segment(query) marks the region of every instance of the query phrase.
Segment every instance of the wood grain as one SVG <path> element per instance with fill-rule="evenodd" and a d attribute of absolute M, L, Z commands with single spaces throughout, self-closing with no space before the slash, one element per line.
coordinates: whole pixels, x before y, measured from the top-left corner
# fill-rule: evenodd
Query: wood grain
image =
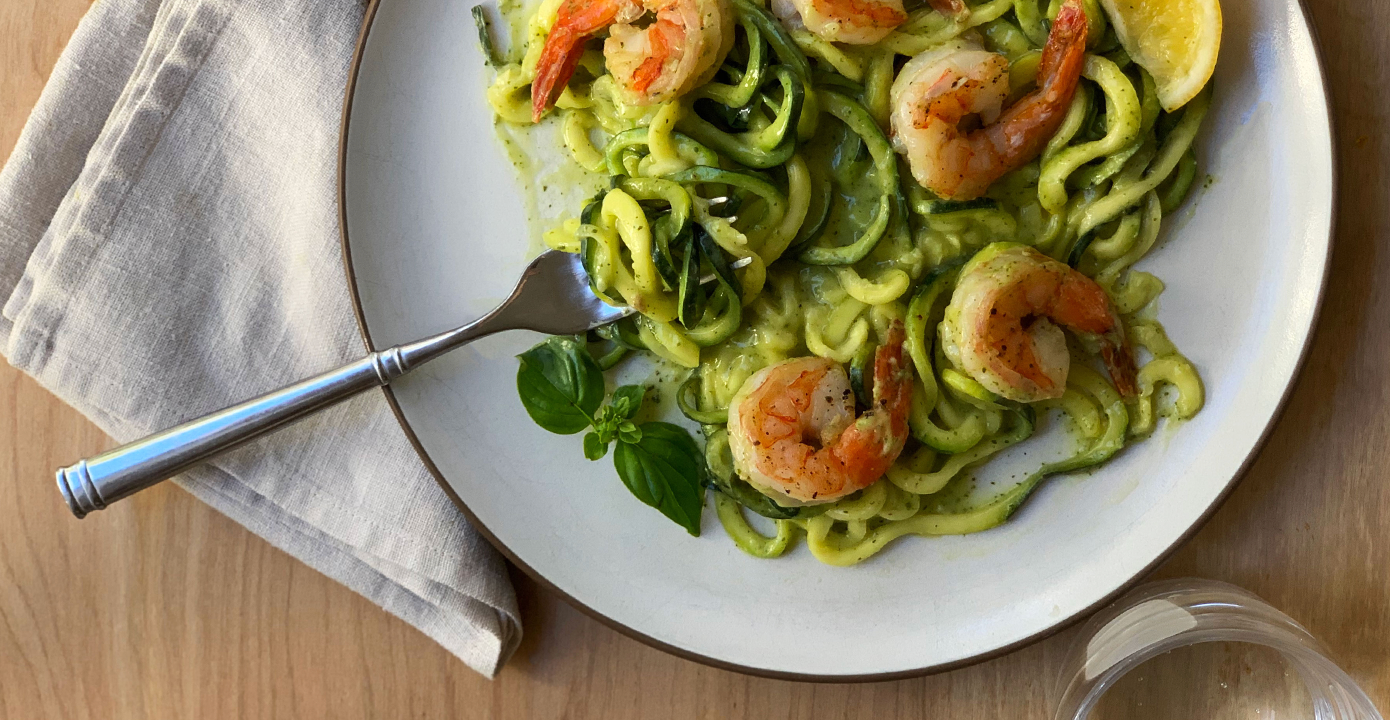
<path fill-rule="evenodd" d="M 51 469 L 106 447 L 109 441 L 78 414 L 0 362 L 0 718 L 288 717 L 655 718 L 1050 717 L 1055 670 L 1070 633 L 981 665 L 929 678 L 857 686 L 800 684 L 745 677 L 679 660 L 614 633 L 518 577 L 527 635 L 519 653 L 495 681 L 486 681 L 405 624 L 304 566 L 171 486 L 155 489 L 80 523 L 68 516 L 53 487 Z M 1159 576 L 1196 575 L 1235 582 L 1265 597 L 1311 629 L 1382 707 L 1390 708 L 1390 481 L 1390 282 L 1390 256 L 1383 241 L 1390 233 L 1390 147 L 1384 135 L 1390 111 L 1390 8 L 1378 0 L 1310 0 L 1310 9 L 1325 46 L 1339 133 L 1340 199 L 1332 278 L 1310 361 L 1270 442 L 1236 492 L 1206 527 L 1157 572 Z M 0 4 L 0 150 L 8 154 L 58 54 L 89 0 L 3 0 Z M 1239 690 L 1186 710 L 1193 717 L 1253 717 L 1263 699 L 1285 692 L 1280 675 L 1253 668 L 1250 655 L 1228 649 L 1152 672 L 1154 684 L 1198 669 Z M 1152 715 L 1116 707 L 1110 717 Z"/>

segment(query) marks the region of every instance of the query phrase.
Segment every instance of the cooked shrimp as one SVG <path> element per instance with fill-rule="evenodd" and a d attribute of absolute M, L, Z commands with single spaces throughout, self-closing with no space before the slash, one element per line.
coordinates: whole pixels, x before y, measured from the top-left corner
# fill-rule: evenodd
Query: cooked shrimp
<path fill-rule="evenodd" d="M 1010 243 L 996 243 L 983 249 L 963 267 L 941 326 L 942 349 L 953 364 L 991 391 L 1013 401 L 1030 402 L 1062 396 L 1071 360 L 1061 325 L 1079 335 L 1085 343 L 1099 345 L 1103 361 L 1118 391 L 1125 397 L 1135 396 L 1135 362 L 1119 317 L 1105 290 L 1090 277 L 1029 247 Z"/>
<path fill-rule="evenodd" d="M 734 41 L 733 14 L 727 0 L 565 0 L 559 6 L 555 23 L 547 36 L 532 85 L 533 117 L 537 121 L 570 79 L 581 56 L 585 40 L 607 28 L 604 52 L 607 69 L 634 105 L 651 105 L 673 99 L 708 81 L 715 74 Z M 655 13 L 655 21 L 642 27 L 633 25 L 649 13 Z"/>
<path fill-rule="evenodd" d="M 816 357 L 794 359 L 765 368 L 747 379 L 731 403 L 727 431 L 738 475 L 782 506 L 828 503 L 867 487 L 882 477 L 901 452 L 908 436 L 908 417 L 913 379 L 904 362 L 905 333 L 901 322 L 892 323 L 886 344 L 876 350 L 874 372 L 874 406 L 856 420 L 853 392 L 842 364 Z"/>
<path fill-rule="evenodd" d="M 1066 0 L 1055 20 L 1039 64 L 1039 88 L 1005 110 L 1001 108 L 1009 93 L 1008 61 L 1003 56 L 986 51 L 975 37 L 962 38 L 914 57 L 905 65 L 891 89 L 891 124 L 899 151 L 906 156 L 916 181 L 943 198 L 963 200 L 979 197 L 997 179 L 1037 157 L 1057 130 L 1069 109 L 1083 67 L 1088 21 L 1080 0 Z M 977 115 L 984 125 L 968 131 L 963 122 Z"/>
<path fill-rule="evenodd" d="M 901 0 L 773 0 L 772 7 L 774 13 L 793 29 L 804 28 L 828 41 L 862 45 L 877 43 L 908 19 Z"/>

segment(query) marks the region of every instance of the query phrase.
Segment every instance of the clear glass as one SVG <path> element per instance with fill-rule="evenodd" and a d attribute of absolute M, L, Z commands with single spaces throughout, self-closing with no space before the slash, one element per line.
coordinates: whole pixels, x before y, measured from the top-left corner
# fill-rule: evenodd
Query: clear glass
<path fill-rule="evenodd" d="M 1172 687 L 1170 678 L 1203 676 L 1203 669 L 1222 665 L 1213 651 L 1241 653 L 1246 659 L 1273 658 L 1273 663 L 1256 659 L 1252 666 L 1262 673 L 1284 673 L 1289 682 L 1275 681 L 1264 686 L 1286 689 L 1283 696 L 1275 699 L 1287 717 L 1287 708 L 1306 708 L 1302 715 L 1320 720 L 1383 720 L 1367 696 L 1345 672 L 1328 658 L 1326 648 L 1297 623 L 1256 596 L 1236 586 L 1211 580 L 1181 579 L 1147 584 L 1135 589 L 1091 619 L 1077 637 L 1063 664 L 1056 720 L 1104 720 L 1103 697 L 1125 679 L 1127 694 L 1143 698 L 1137 683 L 1151 681 L 1159 685 L 1148 695 L 1165 701 L 1198 696 L 1192 687 Z M 1174 651 L 1180 651 L 1156 664 L 1146 663 Z M 1185 673 L 1171 671 L 1184 662 L 1189 667 Z M 1207 679 L 1229 689 L 1221 677 Z M 1146 717 L 1157 717 L 1161 713 L 1145 712 Z"/>
<path fill-rule="evenodd" d="M 1205 642 L 1165 652 L 1129 670 L 1108 688 L 1090 712 L 1089 720 L 1309 720 L 1315 715 L 1311 698 L 1302 679 L 1281 653 L 1265 646 L 1233 642 Z"/>

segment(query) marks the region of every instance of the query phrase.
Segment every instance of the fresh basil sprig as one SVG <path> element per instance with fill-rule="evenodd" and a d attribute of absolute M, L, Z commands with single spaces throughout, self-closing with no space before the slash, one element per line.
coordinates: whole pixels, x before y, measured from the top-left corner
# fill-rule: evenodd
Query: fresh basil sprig
<path fill-rule="evenodd" d="M 637 443 L 643 438 L 642 430 L 631 420 L 641 408 L 646 388 L 634 385 L 619 387 L 614 391 L 612 399 L 595 414 L 593 424 L 594 429 L 584 437 L 584 455 L 591 460 L 598 460 L 606 455 L 609 445 L 616 439 L 625 443 Z"/>
<path fill-rule="evenodd" d="M 574 434 L 590 428 L 584 439 L 584 455 L 591 460 L 603 458 L 615 441 L 614 466 L 621 480 L 640 501 L 653 507 L 697 537 L 704 503 L 705 459 L 689 432 L 675 425 L 661 422 L 635 423 L 647 390 L 639 385 L 619 386 L 605 405 L 603 373 L 582 342 L 572 337 L 556 336 L 521 354 L 517 382 L 519 396 L 530 417 L 541 427 L 556 434 Z"/>

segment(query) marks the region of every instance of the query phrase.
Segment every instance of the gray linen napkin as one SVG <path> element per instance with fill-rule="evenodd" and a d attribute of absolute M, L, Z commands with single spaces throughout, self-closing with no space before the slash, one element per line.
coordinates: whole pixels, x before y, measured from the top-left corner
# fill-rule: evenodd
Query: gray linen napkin
<path fill-rule="evenodd" d="M 336 167 L 342 95 L 364 7 L 362 0 L 98 0 L 72 38 L 0 179 L 0 302 L 0 347 L 9 361 L 89 417 L 115 438 L 124 442 L 346 362 L 362 354 L 340 257 Z M 379 392 L 364 396 L 187 474 L 178 481 L 194 495 L 266 539 L 414 625 L 482 674 L 493 675 L 521 636 L 515 598 L 500 557 L 472 530 L 420 463 Z"/>

